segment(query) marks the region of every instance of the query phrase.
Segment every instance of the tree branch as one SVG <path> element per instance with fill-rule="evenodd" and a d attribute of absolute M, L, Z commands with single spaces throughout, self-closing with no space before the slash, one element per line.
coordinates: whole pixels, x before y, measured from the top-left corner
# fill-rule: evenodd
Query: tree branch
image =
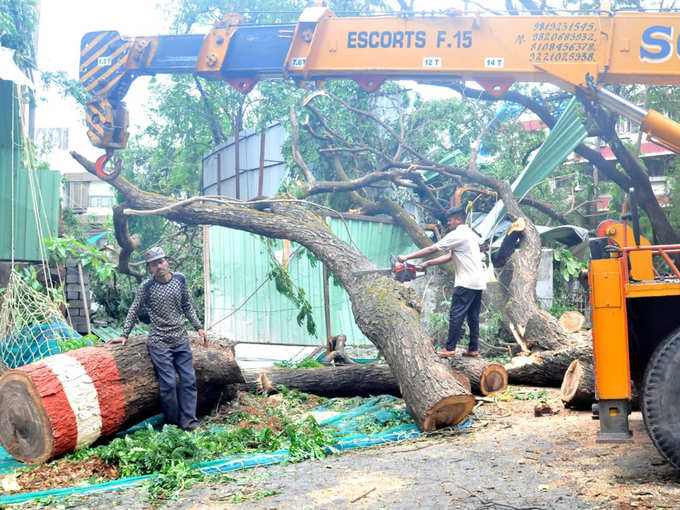
<path fill-rule="evenodd" d="M 218 121 L 215 117 L 212 107 L 210 105 L 208 97 L 197 75 L 193 75 L 194 80 L 201 97 L 201 100 L 205 110 L 213 137 L 214 144 L 219 144 L 226 140 L 222 129 Z"/>
<path fill-rule="evenodd" d="M 121 249 L 118 255 L 118 266 L 117 268 L 120 273 L 129 275 L 134 277 L 139 284 L 142 281 L 144 274 L 131 268 L 130 265 L 130 256 L 139 244 L 140 240 L 138 236 L 130 236 L 128 228 L 128 216 L 123 213 L 124 204 L 118 204 L 113 207 L 113 215 L 114 235 Z"/>
<path fill-rule="evenodd" d="M 298 166 L 300 167 L 306 179 L 307 183 L 311 184 L 315 182 L 315 178 L 309 168 L 306 164 L 299 150 L 299 128 L 293 105 L 290 105 L 290 115 L 289 113 L 292 129 L 292 145 L 291 150 L 293 158 Z"/>
<path fill-rule="evenodd" d="M 527 198 L 522 198 L 520 201 L 521 206 L 523 204 L 531 207 L 545 214 L 561 224 L 570 224 L 569 220 L 563 215 L 557 212 L 550 206 L 542 202 Z"/>

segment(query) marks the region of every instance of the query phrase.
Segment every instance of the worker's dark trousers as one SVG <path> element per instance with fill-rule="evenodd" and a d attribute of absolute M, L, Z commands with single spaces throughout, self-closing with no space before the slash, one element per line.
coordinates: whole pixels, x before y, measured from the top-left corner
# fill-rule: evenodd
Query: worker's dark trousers
<path fill-rule="evenodd" d="M 148 350 L 158 378 L 160 391 L 160 398 L 166 422 L 184 428 L 192 428 L 197 425 L 196 410 L 197 396 L 196 379 L 192 361 L 192 354 L 188 341 L 174 347 L 149 345 Z"/>
<path fill-rule="evenodd" d="M 449 331 L 446 349 L 454 351 L 461 336 L 463 322 L 466 316 L 470 332 L 470 338 L 468 351 L 478 351 L 479 347 L 478 343 L 479 337 L 479 318 L 481 303 L 482 290 L 476 290 L 463 287 L 455 287 L 452 298 L 449 320 Z"/>

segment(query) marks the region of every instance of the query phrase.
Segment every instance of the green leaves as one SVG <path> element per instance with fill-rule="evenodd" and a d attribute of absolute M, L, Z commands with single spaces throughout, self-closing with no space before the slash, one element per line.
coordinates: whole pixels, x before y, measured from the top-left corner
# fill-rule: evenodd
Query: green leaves
<path fill-rule="evenodd" d="M 57 340 L 60 352 L 65 352 L 85 347 L 96 345 L 102 343 L 100 338 L 93 334 L 88 334 L 83 336 L 74 338 L 60 339 Z"/>
<path fill-rule="evenodd" d="M 317 335 L 317 330 L 313 315 L 311 304 L 307 301 L 305 291 L 300 287 L 295 284 L 288 271 L 283 265 L 279 263 L 273 255 L 269 243 L 267 239 L 267 245 L 270 255 L 271 269 L 267 276 L 275 282 L 276 290 L 291 301 L 299 310 L 296 319 L 297 324 L 301 327 L 305 326 L 308 333 L 316 337 Z"/>
<path fill-rule="evenodd" d="M 15 60 L 20 68 L 25 71 L 35 67 L 35 54 L 32 37 L 36 27 L 38 16 L 38 9 L 36 0 L 0 0 L 0 45 L 9 48 L 16 49 Z"/>
<path fill-rule="evenodd" d="M 326 448 L 338 440 L 332 432 L 319 426 L 312 416 L 295 422 L 287 421 L 279 433 L 267 427 L 258 430 L 251 428 L 221 429 L 213 432 L 191 433 L 166 424 L 160 432 L 150 426 L 131 435 L 115 439 L 107 445 L 74 453 L 69 457 L 80 461 L 95 455 L 105 461 L 120 466 L 120 477 L 139 476 L 149 474 L 159 474 L 148 483 L 149 496 L 154 499 L 164 499 L 173 497 L 180 491 L 192 485 L 204 477 L 195 467 L 202 462 L 241 453 L 268 452 L 286 449 L 290 452 L 289 461 L 296 462 L 311 458 L 321 458 L 327 455 Z"/>
<path fill-rule="evenodd" d="M 567 248 L 557 248 L 553 250 L 554 270 L 554 278 L 556 286 L 562 289 L 569 283 L 569 281 L 578 276 L 581 272 L 587 268 L 587 261 L 583 260 L 579 260 L 575 258 Z"/>
<path fill-rule="evenodd" d="M 53 238 L 45 239 L 49 257 L 51 263 L 62 263 L 69 259 L 73 259 L 82 266 L 83 270 L 89 271 L 95 278 L 101 281 L 108 280 L 112 275 L 115 267 L 108 260 L 105 254 L 94 246 L 85 244 L 69 236 L 61 238 Z"/>

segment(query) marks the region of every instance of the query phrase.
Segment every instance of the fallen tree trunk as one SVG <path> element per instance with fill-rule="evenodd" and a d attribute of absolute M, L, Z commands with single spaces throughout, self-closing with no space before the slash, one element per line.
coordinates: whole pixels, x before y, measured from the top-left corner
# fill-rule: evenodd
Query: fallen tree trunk
<path fill-rule="evenodd" d="M 583 360 L 592 363 L 592 343 L 580 343 L 563 350 L 551 351 L 542 351 L 533 353 L 528 356 L 517 356 L 512 358 L 505 366 L 510 384 L 522 384 L 540 386 L 560 387 L 565 373 L 572 362 L 577 359 Z"/>
<path fill-rule="evenodd" d="M 7 372 L 0 379 L 0 443 L 15 458 L 26 463 L 39 463 L 67 452 L 87 446 L 101 437 L 106 437 L 161 412 L 158 383 L 144 338 L 137 337 L 129 340 L 125 346 L 111 345 L 83 348 L 49 357 Z M 198 414 L 204 414 L 221 402 L 233 398 L 243 377 L 230 349 L 212 348 L 193 345 L 192 349 L 197 379 L 198 399 Z"/>
<path fill-rule="evenodd" d="M 331 398 L 379 395 L 386 394 L 402 397 L 399 386 L 388 365 L 356 364 L 351 366 L 297 369 L 293 368 L 273 368 L 244 371 L 246 383 L 240 386 L 242 391 L 271 394 L 278 392 L 277 387 L 281 385 L 304 392 Z M 502 365 L 477 358 L 451 360 L 452 374 L 467 391 L 479 395 L 485 395 L 504 390 L 507 386 L 507 374 Z"/>
<path fill-rule="evenodd" d="M 449 358 L 449 364 L 453 370 L 464 374 L 469 378 L 473 394 L 485 396 L 498 392 L 503 391 L 507 388 L 508 380 L 508 375 L 503 365 L 480 358 L 466 357 Z"/>
<path fill-rule="evenodd" d="M 354 365 L 317 368 L 272 368 L 244 371 L 246 383 L 240 386 L 242 390 L 257 393 L 273 394 L 278 392 L 278 386 L 282 385 L 288 388 L 316 395 L 330 398 L 343 397 L 362 397 L 385 394 L 401 397 L 399 386 L 387 365 L 376 365 L 352 364 Z"/>
<path fill-rule="evenodd" d="M 592 405 L 597 402 L 595 378 L 594 373 L 594 367 L 591 361 L 585 361 L 577 359 L 570 364 L 566 372 L 560 389 L 561 399 L 565 406 L 569 408 L 581 410 L 587 410 L 591 409 Z M 631 383 L 631 406 L 633 410 L 639 410 L 641 401 L 640 393 L 634 383 Z"/>
<path fill-rule="evenodd" d="M 256 208 L 244 203 L 229 203 L 221 199 L 219 206 L 202 204 L 198 197 L 181 203 L 163 196 L 139 190 L 128 181 L 119 176 L 107 182 L 127 197 L 125 214 L 153 214 L 185 224 L 219 225 L 270 237 L 288 239 L 304 246 L 323 262 L 342 284 L 349 295 L 356 323 L 360 329 L 381 352 L 398 382 L 408 409 L 420 429 L 426 432 L 461 423 L 472 410 L 476 399 L 452 376 L 448 364 L 438 359 L 429 337 L 420 325 L 419 306 L 416 292 L 386 276 L 365 275 L 357 276 L 354 271 L 372 269 L 376 266 L 359 251 L 334 235 L 322 219 L 299 205 L 292 205 L 288 199 L 259 200 Z M 75 153 L 71 155 L 89 172 L 96 176 L 95 164 Z"/>

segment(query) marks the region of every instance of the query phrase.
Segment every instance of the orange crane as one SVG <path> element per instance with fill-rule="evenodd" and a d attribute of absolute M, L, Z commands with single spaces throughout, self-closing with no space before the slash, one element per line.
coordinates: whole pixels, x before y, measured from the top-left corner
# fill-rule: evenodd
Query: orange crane
<path fill-rule="evenodd" d="M 680 124 L 657 112 L 640 108 L 603 88 L 608 84 L 680 85 L 680 12 L 613 12 L 605 1 L 598 12 L 591 15 L 549 15 L 501 16 L 450 11 L 442 15 L 388 15 L 339 18 L 321 4 L 305 9 L 295 24 L 247 25 L 236 15 L 227 15 L 206 34 L 170 35 L 124 38 L 114 31 L 87 33 L 81 43 L 80 80 L 91 96 L 86 111 L 89 138 L 94 145 L 107 151 L 96 163 L 101 178 L 113 178 L 119 169 L 108 172 L 105 167 L 115 150 L 127 146 L 128 113 L 122 100 L 135 77 L 160 73 L 193 73 L 206 79 L 227 81 L 245 94 L 261 79 L 290 79 L 299 85 L 331 79 L 353 79 L 369 92 L 377 89 L 387 79 L 405 79 L 450 82 L 454 80 L 474 80 L 493 96 L 500 96 L 515 82 L 549 82 L 636 121 L 653 140 L 680 153 Z M 663 455 L 680 468 L 680 367 L 680 274 L 668 254 L 680 253 L 680 246 L 655 246 L 638 242 L 639 232 L 628 233 L 630 227 L 610 224 L 591 245 L 592 261 L 590 271 L 595 367 L 600 406 L 600 441 L 629 441 L 628 421 L 632 377 L 643 391 L 643 412 L 649 433 Z M 669 263 L 669 274 L 654 274 L 650 257 L 653 252 Z"/>
<path fill-rule="evenodd" d="M 655 141 L 680 153 L 680 125 L 654 110 L 645 110 L 603 88 L 604 84 L 625 83 L 680 85 L 680 13 L 613 12 L 604 4 L 598 15 L 560 16 L 497 16 L 450 11 L 447 15 L 408 15 L 337 17 L 321 4 L 305 9 L 296 24 L 240 25 L 241 17 L 230 13 L 205 34 L 168 35 L 126 38 L 113 31 L 87 33 L 81 41 L 80 80 L 91 96 L 85 113 L 91 143 L 106 150 L 97 167 L 102 169 L 115 150 L 127 146 L 128 113 L 122 100 L 135 77 L 160 73 L 194 73 L 207 79 L 227 81 L 245 94 L 261 79 L 290 78 L 299 84 L 312 80 L 318 84 L 328 79 L 352 79 L 371 92 L 388 79 L 407 79 L 433 81 L 474 80 L 493 96 L 500 96 L 515 82 L 548 82 L 598 103 L 637 122 Z"/>

